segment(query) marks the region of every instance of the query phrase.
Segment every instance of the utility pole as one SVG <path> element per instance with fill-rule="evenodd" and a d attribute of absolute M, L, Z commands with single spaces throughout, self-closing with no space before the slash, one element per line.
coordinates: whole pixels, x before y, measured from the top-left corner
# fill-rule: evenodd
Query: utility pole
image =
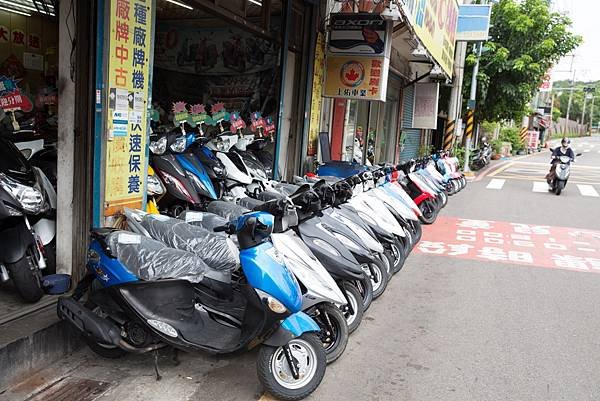
<path fill-rule="evenodd" d="M 457 42 L 455 53 L 454 69 L 453 84 L 448 107 L 448 121 L 446 125 L 446 129 L 443 142 L 443 149 L 446 151 L 450 151 L 454 144 L 455 139 L 460 131 L 461 127 L 460 126 L 461 96 L 464 74 L 464 64 L 467 47 L 467 42 Z"/>
<path fill-rule="evenodd" d="M 568 135 L 568 129 L 570 112 L 572 103 L 573 91 L 574 90 L 571 90 L 569 96 L 565 124 L 565 135 Z M 573 70 L 573 66 L 575 55 L 572 55 L 571 66 L 572 76 L 571 83 L 571 87 L 574 87 L 575 74 L 575 70 Z"/>
<path fill-rule="evenodd" d="M 593 96 L 592 99 L 591 107 L 590 112 L 590 135 L 592 134 L 594 126 L 594 106 L 595 96 Z"/>
<path fill-rule="evenodd" d="M 469 166 L 470 149 L 472 136 L 474 127 L 474 116 L 476 105 L 477 82 L 477 78 L 482 51 L 483 43 L 475 43 L 477 54 L 476 62 L 473 68 L 470 92 L 470 98 L 468 103 L 467 122 L 465 133 L 466 137 L 465 148 L 465 159 L 463 172 L 467 174 L 471 173 Z"/>

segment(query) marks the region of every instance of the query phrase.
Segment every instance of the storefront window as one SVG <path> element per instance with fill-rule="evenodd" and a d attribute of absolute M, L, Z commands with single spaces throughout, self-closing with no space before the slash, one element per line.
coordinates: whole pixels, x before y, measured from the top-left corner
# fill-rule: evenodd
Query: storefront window
<path fill-rule="evenodd" d="M 0 321 L 13 318 L 35 307 L 43 298 L 42 277 L 56 272 L 56 228 L 57 143 L 58 119 L 58 62 L 59 28 L 52 8 L 48 13 L 0 11 L 0 157 L 3 161 L 0 165 L 2 202 L 13 209 L 1 208 L 4 212 L 0 214 L 0 242 L 10 246 L 10 252 L 0 251 Z M 27 201 L 23 195 L 9 190 L 17 185 L 32 196 Z M 34 237 L 44 246 L 44 254 L 37 253 Z M 37 171 L 41 171 L 49 180 L 44 179 Z M 15 235 L 20 240 L 14 241 Z"/>

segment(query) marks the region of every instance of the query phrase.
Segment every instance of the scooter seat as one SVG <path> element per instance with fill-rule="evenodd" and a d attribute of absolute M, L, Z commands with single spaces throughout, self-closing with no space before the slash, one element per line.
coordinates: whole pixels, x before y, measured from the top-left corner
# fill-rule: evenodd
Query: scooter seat
<path fill-rule="evenodd" d="M 244 214 L 250 212 L 246 208 L 231 202 L 221 201 L 213 201 L 208 205 L 207 210 L 208 212 L 216 214 L 226 219 L 231 222 L 237 219 Z"/>
<path fill-rule="evenodd" d="M 196 283 L 200 282 L 209 268 L 198 256 L 186 251 L 172 248 L 157 240 L 127 231 L 112 231 L 106 238 L 106 242 L 112 254 L 116 258 L 133 274 L 142 280 L 151 281 L 165 279 L 181 279 Z"/>
<path fill-rule="evenodd" d="M 173 248 L 186 251 L 194 254 L 199 257 L 213 270 L 225 272 L 232 272 L 238 268 L 240 262 L 238 250 L 234 243 L 228 238 L 209 231 L 203 227 L 189 224 L 185 221 L 160 215 L 147 214 L 142 220 L 141 224 L 153 238 L 162 242 Z"/>

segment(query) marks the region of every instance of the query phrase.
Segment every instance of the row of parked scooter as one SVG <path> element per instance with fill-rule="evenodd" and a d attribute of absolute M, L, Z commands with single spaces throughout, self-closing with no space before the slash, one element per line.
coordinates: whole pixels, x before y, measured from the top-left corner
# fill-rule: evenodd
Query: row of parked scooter
<path fill-rule="evenodd" d="M 466 181 L 457 170 L 457 161 L 443 153 L 402 165 L 369 167 L 333 161 L 319 167 L 318 174 L 294 178 L 293 183 L 274 180 L 262 162 L 269 139 L 223 132 L 210 138 L 182 129 L 152 136 L 148 193 L 149 207 L 146 211 L 125 209 L 126 229 L 108 228 L 94 230 L 89 250 L 88 275 L 80 282 L 73 296 L 59 299 L 57 314 L 81 331 L 92 350 L 105 357 L 116 358 L 128 352 L 146 353 L 168 346 L 181 350 L 225 354 L 258 347 L 257 368 L 259 381 L 270 394 L 282 400 L 300 400 L 315 391 L 324 376 L 327 365 L 342 356 L 351 333 L 359 328 L 366 309 L 384 293 L 391 278 L 403 268 L 406 258 L 421 238 L 422 224 L 432 224 L 450 196 L 465 187 Z"/>

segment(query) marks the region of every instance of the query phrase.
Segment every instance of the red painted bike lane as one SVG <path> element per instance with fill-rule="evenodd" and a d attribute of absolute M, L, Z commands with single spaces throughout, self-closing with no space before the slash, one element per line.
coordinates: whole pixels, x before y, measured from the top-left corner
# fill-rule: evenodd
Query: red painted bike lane
<path fill-rule="evenodd" d="M 574 228 L 532 225 L 499 221 L 477 220 L 448 217 L 439 217 L 434 225 L 425 226 L 422 240 L 415 249 L 417 253 L 484 261 L 489 261 L 530 266 L 600 273 L 600 231 L 585 230 Z"/>

